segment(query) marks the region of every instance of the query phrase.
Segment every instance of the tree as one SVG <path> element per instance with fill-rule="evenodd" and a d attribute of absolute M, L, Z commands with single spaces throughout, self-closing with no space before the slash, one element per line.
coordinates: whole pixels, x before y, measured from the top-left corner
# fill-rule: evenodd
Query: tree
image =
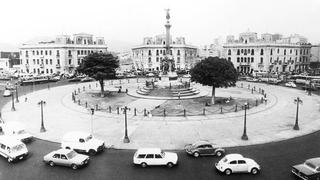
<path fill-rule="evenodd" d="M 104 97 L 104 80 L 106 79 L 110 79 L 115 78 L 116 70 L 119 66 L 119 60 L 111 54 L 101 53 L 92 53 L 87 56 L 84 59 L 77 69 L 78 72 L 81 73 L 88 75 L 88 76 L 93 78 L 98 81 L 99 81 L 101 89 L 101 97 Z"/>
<path fill-rule="evenodd" d="M 209 57 L 199 62 L 190 70 L 191 80 L 199 83 L 205 85 L 212 86 L 212 93 L 211 104 L 214 104 L 215 100 L 215 88 L 224 87 L 226 88 L 235 86 L 237 79 L 237 72 L 232 62 L 225 59 L 223 59 L 216 57 Z"/>

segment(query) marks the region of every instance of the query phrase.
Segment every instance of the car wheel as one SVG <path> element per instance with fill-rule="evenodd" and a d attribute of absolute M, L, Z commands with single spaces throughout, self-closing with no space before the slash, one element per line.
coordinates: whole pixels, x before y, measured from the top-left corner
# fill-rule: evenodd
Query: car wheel
<path fill-rule="evenodd" d="M 173 164 L 174 163 L 171 162 L 167 163 L 167 167 L 170 168 L 174 167 L 173 166 Z"/>
<path fill-rule="evenodd" d="M 217 151 L 216 154 L 216 156 L 220 157 L 221 156 L 224 154 L 220 151 Z"/>
<path fill-rule="evenodd" d="M 252 168 L 251 173 L 251 174 L 255 175 L 259 173 L 259 170 L 256 168 Z"/>
<path fill-rule="evenodd" d="M 142 164 L 141 162 L 141 167 L 145 168 L 146 166 L 147 168 L 147 165 L 144 161 Z"/>
<path fill-rule="evenodd" d="M 79 168 L 78 167 L 76 164 L 72 164 L 71 167 L 71 168 L 75 170 Z"/>
<path fill-rule="evenodd" d="M 226 175 L 230 175 L 232 172 L 230 169 L 226 169 L 225 172 Z"/>
<path fill-rule="evenodd" d="M 53 161 L 50 161 L 49 164 L 52 168 L 54 165 L 55 165 Z"/>
<path fill-rule="evenodd" d="M 90 149 L 88 153 L 90 154 L 88 155 L 95 155 L 96 153 L 96 151 L 92 149 Z"/>
<path fill-rule="evenodd" d="M 200 156 L 199 152 L 195 152 L 194 151 L 193 156 L 197 158 L 198 157 Z"/>

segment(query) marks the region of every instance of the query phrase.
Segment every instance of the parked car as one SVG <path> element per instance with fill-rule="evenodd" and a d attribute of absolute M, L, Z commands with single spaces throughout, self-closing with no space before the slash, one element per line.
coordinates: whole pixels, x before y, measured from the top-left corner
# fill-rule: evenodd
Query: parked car
<path fill-rule="evenodd" d="M 150 165 L 165 165 L 170 168 L 177 164 L 178 160 L 178 157 L 176 153 L 168 152 L 164 152 L 159 148 L 140 148 L 142 149 L 138 149 L 134 155 L 133 159 L 133 163 L 137 165 L 141 165 L 142 167 L 146 167 Z"/>
<path fill-rule="evenodd" d="M 79 77 L 75 77 L 68 80 L 70 82 L 76 82 L 81 81 L 81 78 Z"/>
<path fill-rule="evenodd" d="M 259 80 L 255 78 L 247 78 L 246 80 L 249 82 L 258 82 Z"/>
<path fill-rule="evenodd" d="M 21 160 L 28 156 L 28 150 L 25 144 L 19 140 L 13 137 L 5 135 L 1 135 L 3 136 L 0 136 L 0 155 L 6 158 L 8 162 L 12 162 L 16 160 Z"/>
<path fill-rule="evenodd" d="M 3 97 L 8 97 L 12 95 L 10 90 L 4 90 Z"/>
<path fill-rule="evenodd" d="M 292 173 L 301 179 L 305 180 L 310 179 L 320 179 L 320 157 L 316 157 L 316 158 L 307 159 L 304 163 L 300 164 L 299 164 L 292 166 Z"/>
<path fill-rule="evenodd" d="M 130 74 L 132 73 L 128 74 L 125 76 L 128 78 L 135 78 L 137 76 L 134 74 Z"/>
<path fill-rule="evenodd" d="M 82 78 L 81 81 L 82 82 L 87 82 L 94 81 L 96 79 L 89 77 L 84 77 L 86 78 Z"/>
<path fill-rule="evenodd" d="M 205 155 L 215 155 L 219 157 L 223 155 L 225 152 L 226 151 L 222 148 L 214 144 L 210 143 L 207 141 L 199 141 L 192 144 L 189 144 L 185 146 L 185 151 L 190 155 L 194 155 L 192 156 L 197 157 Z"/>
<path fill-rule="evenodd" d="M 149 73 L 145 76 L 150 77 L 154 77 L 155 76 L 154 73 Z"/>
<path fill-rule="evenodd" d="M 190 74 L 187 74 L 183 75 L 183 78 L 190 78 L 192 76 Z"/>
<path fill-rule="evenodd" d="M 226 173 L 224 174 L 229 175 L 232 173 L 250 173 L 254 175 L 258 174 L 260 170 L 260 166 L 252 159 L 246 158 L 244 157 L 240 154 L 228 154 L 217 163 L 215 165 L 216 169 L 221 172 Z"/>
<path fill-rule="evenodd" d="M 285 86 L 290 87 L 296 88 L 297 87 L 295 83 L 293 82 L 289 82 L 285 83 Z"/>
<path fill-rule="evenodd" d="M 87 153 L 91 155 L 94 155 L 98 152 L 100 152 L 104 150 L 105 149 L 105 145 L 104 141 L 94 138 L 90 133 L 82 132 L 68 132 L 70 133 L 65 134 L 62 139 L 61 146 L 62 148 L 71 149 L 81 153 Z"/>
<path fill-rule="evenodd" d="M 44 156 L 43 161 L 48 164 L 52 167 L 56 165 L 72 167 L 70 168 L 74 169 L 78 169 L 79 167 L 87 165 L 89 162 L 89 156 L 80 154 L 72 150 L 68 149 L 58 149 L 60 150 L 53 151 L 48 154 Z"/>

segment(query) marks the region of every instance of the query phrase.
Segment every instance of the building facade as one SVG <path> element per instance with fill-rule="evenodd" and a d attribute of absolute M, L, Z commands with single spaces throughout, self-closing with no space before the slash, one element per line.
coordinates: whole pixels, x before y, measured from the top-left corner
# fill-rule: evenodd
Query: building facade
<path fill-rule="evenodd" d="M 74 73 L 76 68 L 83 60 L 83 58 L 91 53 L 100 52 L 107 53 L 107 45 L 106 45 L 103 37 L 97 37 L 94 39 L 92 34 L 79 33 L 81 34 L 74 34 L 73 37 L 67 35 L 63 35 L 57 36 L 54 41 L 44 42 L 40 42 L 33 44 L 23 44 L 20 48 L 20 57 L 22 65 L 22 70 L 20 71 L 24 73 L 43 74 L 47 75 L 55 73 L 57 74 L 66 73 Z"/>
<path fill-rule="evenodd" d="M 16 66 L 19 66 L 21 62 L 20 63 L 19 52 L 0 52 L 0 70 L 7 71 L 8 71 Z"/>
<path fill-rule="evenodd" d="M 307 42 L 307 39 L 299 35 L 295 34 L 288 37 L 283 37 L 279 34 L 267 34 L 269 33 L 262 34 L 259 40 L 256 33 L 252 32 L 246 32 L 239 35 L 239 39 L 235 40 L 234 36 L 227 36 L 226 42 L 223 46 L 223 55 L 227 60 L 232 61 L 235 67 L 239 73 L 250 74 L 256 72 L 266 72 L 281 73 L 285 72 L 290 73 L 297 73 L 304 72 L 308 69 L 310 64 L 311 50 L 311 44 Z"/>

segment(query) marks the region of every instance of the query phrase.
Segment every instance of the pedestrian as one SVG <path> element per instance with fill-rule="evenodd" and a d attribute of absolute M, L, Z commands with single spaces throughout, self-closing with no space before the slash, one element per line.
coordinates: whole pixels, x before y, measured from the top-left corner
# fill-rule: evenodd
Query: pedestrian
<path fill-rule="evenodd" d="M 25 102 L 27 102 L 28 98 L 26 96 L 25 98 Z"/>

